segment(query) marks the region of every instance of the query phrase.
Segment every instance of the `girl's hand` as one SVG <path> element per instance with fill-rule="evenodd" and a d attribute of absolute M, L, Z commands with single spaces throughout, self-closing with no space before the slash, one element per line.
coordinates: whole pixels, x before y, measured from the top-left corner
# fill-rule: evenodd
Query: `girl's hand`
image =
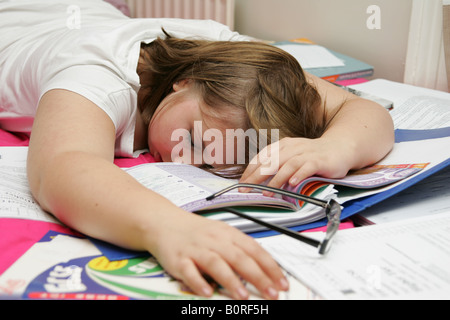
<path fill-rule="evenodd" d="M 249 183 L 260 184 L 273 177 L 267 185 L 273 187 L 280 188 L 288 182 L 291 186 L 295 186 L 303 180 L 311 176 L 316 175 L 331 178 L 339 178 L 345 176 L 351 167 L 352 159 L 352 151 L 349 145 L 344 145 L 330 139 L 322 138 L 315 139 L 299 138 L 284 138 L 277 142 L 268 146 L 264 149 L 252 160 L 241 178 L 240 182 L 245 183 Z"/>
<path fill-rule="evenodd" d="M 181 281 L 198 295 L 208 297 L 213 294 L 213 288 L 205 279 L 205 275 L 224 287 L 234 299 L 246 299 L 250 296 L 242 281 L 247 281 L 255 286 L 265 299 L 277 299 L 279 290 L 287 290 L 289 285 L 280 268 L 270 255 L 253 239 L 236 229 L 222 222 L 212 220 L 183 211 L 177 220 L 168 219 L 167 224 L 163 223 L 158 233 L 156 249 L 152 251 L 166 271 L 175 278 Z"/>

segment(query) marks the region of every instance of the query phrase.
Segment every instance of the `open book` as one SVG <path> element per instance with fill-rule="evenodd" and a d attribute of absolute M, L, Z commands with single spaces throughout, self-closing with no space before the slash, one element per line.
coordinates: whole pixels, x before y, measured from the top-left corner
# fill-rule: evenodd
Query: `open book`
<path fill-rule="evenodd" d="M 325 213 L 323 209 L 314 205 L 281 196 L 267 197 L 258 191 L 247 193 L 241 193 L 237 190 L 233 190 L 207 202 L 206 197 L 236 183 L 236 180 L 225 179 L 191 165 L 172 163 L 150 163 L 124 169 L 144 186 L 164 196 L 180 207 L 191 212 L 204 212 L 209 218 L 222 220 L 244 231 L 252 231 L 261 230 L 261 227 L 251 222 L 235 216 L 231 213 L 226 213 L 220 210 L 226 207 L 238 206 L 248 214 L 269 222 L 285 226 L 299 225 L 319 220 L 325 217 Z M 400 165 L 374 166 L 352 172 L 346 177 L 342 179 L 329 179 L 318 177 L 313 177 L 305 180 L 294 188 L 286 188 L 288 190 L 326 200 L 337 197 L 334 185 L 338 184 L 349 187 L 366 189 L 381 187 L 399 181 L 416 173 L 425 168 L 427 164 L 408 164 Z"/>

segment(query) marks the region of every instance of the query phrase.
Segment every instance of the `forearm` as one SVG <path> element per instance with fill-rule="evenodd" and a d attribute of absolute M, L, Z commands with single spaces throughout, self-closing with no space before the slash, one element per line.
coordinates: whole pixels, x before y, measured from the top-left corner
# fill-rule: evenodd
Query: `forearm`
<path fill-rule="evenodd" d="M 53 214 L 66 224 L 87 235 L 107 241 L 123 247 L 138 250 L 153 250 L 158 232 L 157 226 L 163 225 L 163 221 L 182 211 L 162 197 L 145 188 L 120 168 L 104 159 L 80 152 L 62 153 L 45 164 L 35 169 L 31 163 L 30 174 L 30 183 L 34 195 L 42 207 Z"/>
<path fill-rule="evenodd" d="M 115 138 L 116 130 L 110 118 L 90 101 L 74 93 L 62 90 L 52 90 L 42 97 L 34 123 L 28 155 L 28 176 L 32 193 L 43 208 L 52 213 L 64 223 L 85 234 L 126 248 L 151 252 L 168 273 L 183 282 L 195 292 L 207 296 L 212 295 L 212 289 L 202 276 L 206 273 L 237 298 L 244 298 L 245 290 L 236 273 L 269 297 L 274 298 L 272 288 L 283 279 L 282 272 L 272 258 L 251 238 L 222 222 L 214 221 L 182 210 L 163 197 L 147 189 L 125 172 L 113 164 Z"/>
<path fill-rule="evenodd" d="M 387 110 L 375 103 L 364 99 L 355 98 L 347 101 L 332 120 L 322 138 L 334 143 L 336 147 L 342 149 L 337 151 L 344 158 L 348 165 L 348 169 L 358 169 L 372 164 L 382 159 L 392 148 L 394 141 L 394 132 L 392 119 Z"/>

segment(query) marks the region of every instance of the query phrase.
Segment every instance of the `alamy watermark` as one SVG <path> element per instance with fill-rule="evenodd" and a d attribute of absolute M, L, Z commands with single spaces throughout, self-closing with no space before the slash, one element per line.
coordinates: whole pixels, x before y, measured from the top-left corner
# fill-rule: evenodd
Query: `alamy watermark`
<path fill-rule="evenodd" d="M 79 6 L 75 5 L 71 5 L 67 7 L 66 12 L 68 16 L 66 20 L 66 24 L 67 28 L 72 30 L 77 29 L 81 29 L 81 10 Z"/>
<path fill-rule="evenodd" d="M 279 150 L 278 146 L 279 134 L 279 129 L 270 129 L 270 141 L 268 141 L 268 129 L 263 129 L 259 130 L 249 129 L 245 131 L 242 129 L 226 129 L 224 134 L 222 130 L 212 128 L 208 129 L 203 132 L 202 121 L 195 121 L 194 126 L 193 135 L 186 129 L 180 129 L 174 130 L 171 137 L 171 141 L 179 143 L 172 148 L 171 157 L 173 162 L 178 162 L 197 165 L 205 164 L 216 165 L 235 165 L 248 163 L 255 164 L 259 161 L 262 175 L 272 175 L 276 173 L 279 165 Z M 204 142 L 210 143 L 203 145 Z"/>
<path fill-rule="evenodd" d="M 366 13 L 370 15 L 369 16 L 366 21 L 366 25 L 369 30 L 380 30 L 381 28 L 381 8 L 377 5 L 371 5 L 367 8 Z"/>
<path fill-rule="evenodd" d="M 366 269 L 367 275 L 367 285 L 369 289 L 374 290 L 381 290 L 382 287 L 381 282 L 381 278 L 382 270 L 380 266 L 376 265 L 371 265 Z"/>
<path fill-rule="evenodd" d="M 376 5 L 371 5 L 367 7 L 366 12 L 369 16 L 366 21 L 366 27 L 370 30 L 381 30 L 381 10 L 380 6 Z M 66 24 L 67 28 L 72 29 L 81 29 L 81 8 L 76 5 L 71 5 L 67 7 L 66 12 L 68 16 L 66 20 Z"/>

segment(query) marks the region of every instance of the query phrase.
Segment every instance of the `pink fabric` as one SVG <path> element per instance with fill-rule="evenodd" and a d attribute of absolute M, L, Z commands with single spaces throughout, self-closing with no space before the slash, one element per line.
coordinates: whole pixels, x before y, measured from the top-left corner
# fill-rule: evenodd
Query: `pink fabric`
<path fill-rule="evenodd" d="M 146 163 L 152 163 L 156 162 L 152 156 L 148 153 L 144 153 L 135 158 L 115 158 L 114 163 L 118 166 L 122 168 L 127 168 Z"/>
<path fill-rule="evenodd" d="M 127 4 L 124 0 L 104 0 L 107 2 L 111 4 L 121 11 L 121 12 L 127 16 L 130 16 L 130 12 L 129 8 Z"/>
<path fill-rule="evenodd" d="M 29 138 L 27 135 L 23 134 L 14 134 L 0 129 L 0 146 L 28 146 L 29 142 Z"/>
<path fill-rule="evenodd" d="M 75 232 L 65 227 L 52 223 L 21 219 L 17 219 L 1 218 L 0 221 L 1 238 L 0 245 L 0 275 L 14 262 L 46 234 L 50 231 L 55 231 L 75 235 Z"/>

